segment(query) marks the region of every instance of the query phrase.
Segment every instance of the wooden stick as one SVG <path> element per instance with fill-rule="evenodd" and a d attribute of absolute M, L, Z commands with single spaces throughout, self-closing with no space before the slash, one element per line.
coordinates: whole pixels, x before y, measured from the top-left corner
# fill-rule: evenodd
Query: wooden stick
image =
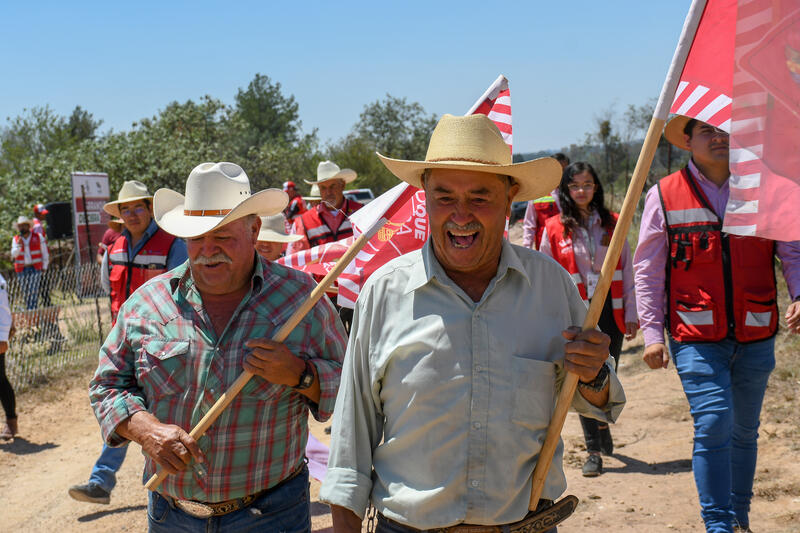
<path fill-rule="evenodd" d="M 375 227 L 359 236 L 332 269 L 314 289 L 309 297 L 291 316 L 275 334 L 272 339 L 275 342 L 283 342 L 292 331 L 325 293 L 326 289 L 339 275 L 383 224 L 379 222 Z M 244 370 L 236 380 L 221 396 L 206 414 L 191 431 L 189 435 L 196 441 L 202 436 L 234 399 L 253 376 L 251 372 Z M 152 491 L 158 487 L 168 474 L 162 470 L 157 472 L 145 483 L 145 488 Z"/>
<path fill-rule="evenodd" d="M 637 205 L 664 126 L 664 120 L 653 117 L 628 190 L 601 270 L 601 274 L 582 327 L 586 330 L 594 329 L 600 317 L 616 266 Z M 548 472 L 557 446 L 566 416 L 578 384 L 578 375 L 568 372 L 561 389 L 549 427 L 533 473 L 532 490 L 529 505 L 530 511 L 537 508 Z"/>

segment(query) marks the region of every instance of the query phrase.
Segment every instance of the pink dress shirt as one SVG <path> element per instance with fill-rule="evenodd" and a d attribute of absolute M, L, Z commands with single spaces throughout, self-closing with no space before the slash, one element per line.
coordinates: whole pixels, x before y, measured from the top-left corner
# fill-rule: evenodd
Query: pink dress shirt
<path fill-rule="evenodd" d="M 536 230 L 537 232 L 537 219 L 533 201 L 529 201 L 527 205 L 523 223 L 523 241 L 522 245 L 527 248 L 534 249 Z M 551 194 L 560 212 L 560 207 L 558 197 L 558 189 L 554 189 Z"/>
<path fill-rule="evenodd" d="M 647 192 L 641 222 L 638 245 L 633 259 L 638 310 L 645 346 L 665 342 L 664 328 L 667 305 L 667 296 L 665 288 L 668 247 L 665 219 L 656 185 Z M 790 295 L 795 298 L 800 294 L 800 241 L 784 242 L 777 241 L 776 246 L 776 254 L 782 260 L 783 274 L 788 286 Z M 691 159 L 688 165 L 690 173 L 706 197 L 717 216 L 723 217 L 729 194 L 729 185 L 728 180 L 720 187 L 702 175 Z"/>
<path fill-rule="evenodd" d="M 600 218 L 597 212 L 593 212 L 590 219 L 588 234 L 595 244 L 595 255 L 592 262 L 589 246 L 585 239 L 586 233 L 580 232 L 573 236 L 573 248 L 577 267 L 585 285 L 586 284 L 587 274 L 592 270 L 600 272 L 609 246 L 602 245 L 603 237 L 607 234 L 605 229 L 601 226 Z M 630 247 L 626 238 L 622 252 L 621 258 L 623 277 L 623 305 L 625 322 L 637 322 L 637 316 L 636 297 Z M 542 238 L 539 251 L 553 258 L 553 255 L 548 238 L 547 229 L 545 229 Z"/>

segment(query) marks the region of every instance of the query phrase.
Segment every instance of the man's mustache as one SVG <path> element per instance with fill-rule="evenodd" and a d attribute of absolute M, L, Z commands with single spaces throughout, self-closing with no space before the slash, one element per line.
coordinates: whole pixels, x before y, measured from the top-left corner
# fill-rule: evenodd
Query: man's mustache
<path fill-rule="evenodd" d="M 218 252 L 209 257 L 200 255 L 192 262 L 195 264 L 200 265 L 204 265 L 222 263 L 232 264 L 232 259 L 228 256 L 222 252 Z"/>
<path fill-rule="evenodd" d="M 479 231 L 482 229 L 482 225 L 477 222 L 471 222 L 463 226 L 461 226 L 451 221 L 447 221 L 443 226 L 444 231 L 449 231 L 451 230 L 467 232 L 472 231 Z"/>

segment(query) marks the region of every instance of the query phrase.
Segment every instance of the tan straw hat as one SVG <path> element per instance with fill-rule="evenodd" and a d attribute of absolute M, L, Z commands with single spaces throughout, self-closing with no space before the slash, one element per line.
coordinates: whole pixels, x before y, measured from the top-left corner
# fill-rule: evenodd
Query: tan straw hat
<path fill-rule="evenodd" d="M 378 153 L 377 155 L 390 172 L 402 180 L 416 187 L 422 187 L 421 176 L 426 169 L 451 169 L 477 171 L 511 176 L 521 186 L 513 201 L 532 200 L 549 194 L 559 183 L 562 172 L 561 165 L 554 159 L 549 157 L 513 164 L 511 151 L 503 139 L 498 128 L 487 116 L 480 114 L 464 116 L 456 116 L 445 114 L 439 121 L 432 133 L 425 161 L 410 161 L 388 158 Z"/>
<path fill-rule="evenodd" d="M 302 196 L 303 201 L 321 201 L 321 196 L 318 184 L 312 184 L 310 191 L 310 196 Z"/>
<path fill-rule="evenodd" d="M 668 121 L 664 130 L 664 136 L 667 140 L 669 142 L 676 147 L 683 150 L 688 150 L 688 146 L 684 138 L 684 128 L 691 118 L 684 115 L 676 115 Z"/>
<path fill-rule="evenodd" d="M 106 203 L 103 207 L 104 211 L 110 215 L 118 218 L 121 216 L 119 210 L 119 204 L 139 200 L 151 199 L 154 197 L 149 193 L 145 184 L 140 181 L 133 180 L 129 181 L 125 181 L 118 195 L 118 200 Z"/>
<path fill-rule="evenodd" d="M 24 215 L 20 215 L 14 224 L 15 228 L 19 229 L 18 228 L 20 224 L 26 224 L 30 226 L 32 224 L 31 219 Z"/>
<path fill-rule="evenodd" d="M 353 169 L 340 169 L 340 167 L 331 161 L 323 161 L 318 164 L 317 173 L 317 180 L 315 181 L 304 180 L 306 184 L 313 185 L 335 179 L 340 179 L 347 183 L 354 181 L 358 175 Z"/>
<path fill-rule="evenodd" d="M 285 230 L 285 217 L 281 214 L 266 216 L 261 216 L 262 225 L 257 240 L 262 241 L 284 243 L 295 242 L 303 238 L 302 235 L 287 234 Z"/>
<path fill-rule="evenodd" d="M 272 215 L 280 213 L 288 203 L 289 199 L 286 193 L 278 189 L 267 189 L 251 195 L 249 180 L 243 169 L 234 163 L 224 162 L 207 162 L 196 166 L 191 172 L 186 182 L 185 195 L 163 188 L 155 192 L 153 209 L 156 223 L 167 232 L 177 237 L 188 238 L 200 236 L 221 226 L 251 214 L 263 215 Z"/>

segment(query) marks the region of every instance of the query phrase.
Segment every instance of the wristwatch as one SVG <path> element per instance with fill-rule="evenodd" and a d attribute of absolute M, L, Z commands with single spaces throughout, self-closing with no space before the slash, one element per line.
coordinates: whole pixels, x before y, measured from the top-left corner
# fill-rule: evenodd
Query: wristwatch
<path fill-rule="evenodd" d="M 312 365 L 307 359 L 305 362 L 305 368 L 300 376 L 298 385 L 292 387 L 297 390 L 302 390 L 310 388 L 314 383 L 315 379 L 315 375 L 313 370 Z"/>
<path fill-rule="evenodd" d="M 601 392 L 608 383 L 610 371 L 608 365 L 604 363 L 593 380 L 589 382 L 578 381 L 578 386 L 595 392 Z"/>

